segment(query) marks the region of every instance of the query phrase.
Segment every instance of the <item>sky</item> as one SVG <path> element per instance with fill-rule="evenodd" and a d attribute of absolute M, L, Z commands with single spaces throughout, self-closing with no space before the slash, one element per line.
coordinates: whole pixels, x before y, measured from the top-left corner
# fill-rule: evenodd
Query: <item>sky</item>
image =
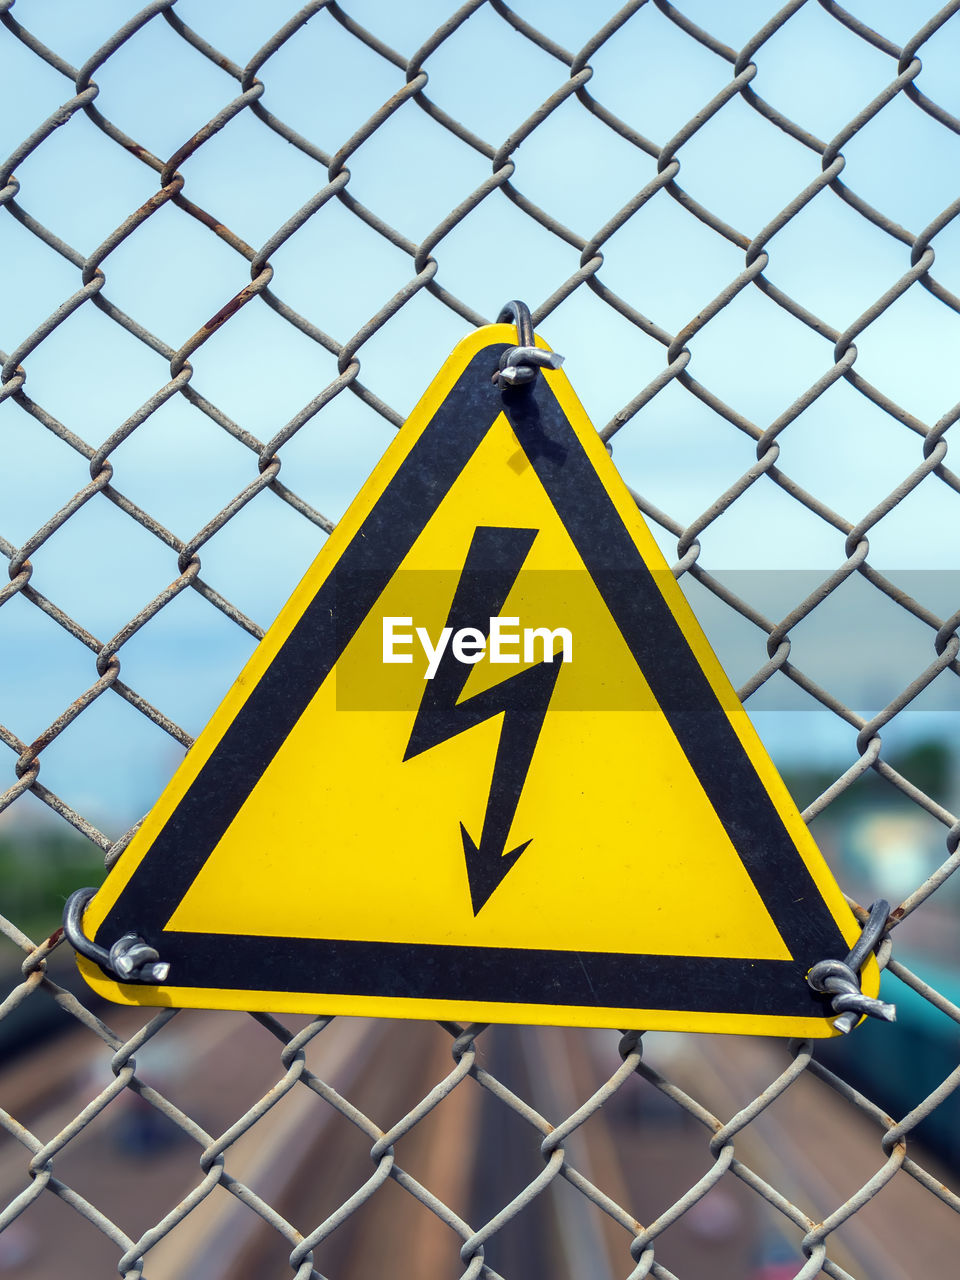
<path fill-rule="evenodd" d="M 105 257 L 103 295 L 175 350 L 250 281 L 248 262 L 206 226 L 168 202 Z M 115 489 L 188 541 L 257 476 L 257 454 L 177 394 L 110 452 Z M 177 576 L 176 554 L 97 493 L 32 554 L 33 585 L 104 642 Z M 78 437 L 97 448 L 169 380 L 168 362 L 86 301 L 23 359 L 27 395 Z M 783 431 L 779 467 L 822 502 L 855 524 L 922 464 L 922 437 L 840 379 Z M 194 353 L 191 386 L 245 432 L 268 441 L 338 375 L 331 353 L 255 297 Z M 630 486 L 682 527 L 696 520 L 756 462 L 755 442 L 673 380 L 613 437 L 613 459 Z M 271 255 L 273 293 L 339 343 L 348 339 L 415 276 L 411 256 L 332 197 Z M 833 345 L 750 285 L 690 340 L 690 374 L 763 431 L 834 364 Z M 845 559 L 844 536 L 763 476 L 702 532 L 700 561 L 771 618 L 781 618 Z M 330 156 L 405 84 L 404 73 L 321 9 L 261 67 L 262 106 Z M 79 112 L 16 165 L 17 205 L 85 258 L 158 189 L 157 173 Z M 764 278 L 841 331 L 910 270 L 910 247 L 880 230 L 826 188 L 770 240 Z M 743 254 L 661 190 L 604 243 L 600 281 L 671 334 L 689 324 L 743 269 Z M 238 94 L 237 81 L 190 45 L 159 12 L 94 72 L 97 111 L 164 161 Z M 348 158 L 348 193 L 417 245 L 490 176 L 491 163 L 409 99 Z M 589 94 L 659 147 L 730 83 L 731 66 L 648 3 L 590 57 Z M 515 188 L 581 237 L 590 238 L 655 176 L 658 163 L 569 96 L 513 153 Z M 820 138 L 830 140 L 896 76 L 896 62 L 809 0 L 756 52 L 752 90 Z M 114 836 L 145 811 L 183 753 L 171 737 L 109 692 L 95 701 L 43 754 L 42 781 Z M 751 239 L 820 172 L 820 159 L 736 96 L 679 147 L 679 184 L 720 218 Z M 863 713 L 873 713 L 934 659 L 930 630 L 860 580 L 852 580 L 792 632 L 796 665 Z M 430 99 L 496 148 L 568 78 L 567 67 L 515 30 L 491 4 L 481 6 L 425 60 Z M 326 169 L 245 109 L 182 164 L 183 194 L 257 249 L 327 183 Z M 434 246 L 438 282 L 488 320 L 512 297 L 538 308 L 577 271 L 581 253 L 495 190 Z M 256 641 L 189 589 L 121 647 L 122 678 L 193 735 L 203 727 Z M 900 94 L 843 146 L 843 182 L 915 236 L 956 199 L 960 137 Z M 265 628 L 321 547 L 326 533 L 272 493 L 263 491 L 200 549 L 202 579 Z M 928 427 L 955 404 L 958 314 L 915 283 L 857 338 L 856 371 Z M 598 429 L 664 370 L 665 348 L 581 285 L 539 324 Z M 34 739 L 97 678 L 92 654 L 23 597 L 0 608 L 0 721 L 25 742 Z M 390 423 L 347 391 L 314 415 L 280 450 L 282 481 L 331 521 L 339 519 L 395 432 Z M 870 562 L 943 617 L 957 607 L 956 492 L 930 475 L 870 532 Z M 86 459 L 11 400 L 1 403 L 0 538 L 20 547 L 91 478 Z M 360 348 L 361 381 L 404 418 L 470 322 L 422 290 Z M 0 213 L 0 350 L 8 357 L 80 287 L 80 270 L 5 210 Z M 839 772 L 856 758 L 855 733 L 776 675 L 747 705 L 779 763 L 827 762 Z M 0 27 L 0 155 L 10 155 L 74 90 L 6 27 Z M 8 15 L 76 68 L 139 9 L 122 1 L 16 0 Z M 170 13 L 242 66 L 296 7 L 256 0 L 180 0 Z M 681 582 L 736 685 L 766 661 L 765 637 L 686 577 Z M 361 0 L 345 11 L 406 59 L 453 11 L 445 0 L 407 5 Z M 960 114 L 960 16 L 923 45 L 917 87 L 946 110 Z M 575 52 L 617 6 L 528 0 L 514 12 Z M 949 671 L 884 733 L 892 745 L 956 731 L 957 697 Z M 685 0 L 682 13 L 737 49 L 777 11 L 771 3 Z M 936 6 L 862 0 L 848 11 L 902 44 Z M 960 294 L 960 223 L 950 222 L 933 238 L 936 280 Z M 669 561 L 676 560 L 676 535 L 651 525 Z M 41 806 L 29 796 L 13 809 L 28 816 Z"/>

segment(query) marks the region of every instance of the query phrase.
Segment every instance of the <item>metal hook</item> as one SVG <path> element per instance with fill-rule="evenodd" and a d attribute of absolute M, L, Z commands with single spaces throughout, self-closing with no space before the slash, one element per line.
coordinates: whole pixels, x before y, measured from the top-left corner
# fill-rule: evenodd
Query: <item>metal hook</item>
<path fill-rule="evenodd" d="M 107 972 L 124 982 L 161 983 L 167 981 L 171 964 L 159 960 L 159 953 L 134 932 L 127 933 L 117 940 L 108 951 L 94 942 L 82 930 L 82 920 L 85 909 L 96 893 L 95 888 L 81 888 L 73 893 L 66 902 L 63 917 L 64 936 L 78 953 L 93 961 Z"/>
<path fill-rule="evenodd" d="M 506 303 L 501 309 L 497 319 L 497 323 L 512 323 L 516 326 L 519 347 L 531 347 L 535 345 L 534 330 L 530 309 L 525 303 L 519 300 L 514 300 Z"/>
<path fill-rule="evenodd" d="M 893 1004 L 864 995 L 860 989 L 859 973 L 867 958 L 879 941 L 890 910 L 889 902 L 881 899 L 873 903 L 859 938 L 844 961 L 829 959 L 816 963 L 807 974 L 807 982 L 816 992 L 832 995 L 831 1003 L 834 1013 L 839 1015 L 834 1021 L 834 1027 L 843 1034 L 849 1033 L 863 1015 L 876 1017 L 891 1022 L 896 1020 L 896 1009 Z"/>
<path fill-rule="evenodd" d="M 531 313 L 526 304 L 517 299 L 505 304 L 498 315 L 497 323 L 515 323 L 519 345 L 506 350 L 500 358 L 498 370 L 493 374 L 493 382 L 502 389 L 530 383 L 535 379 L 540 368 L 558 369 L 563 364 L 563 357 L 555 353 L 536 347 Z"/>

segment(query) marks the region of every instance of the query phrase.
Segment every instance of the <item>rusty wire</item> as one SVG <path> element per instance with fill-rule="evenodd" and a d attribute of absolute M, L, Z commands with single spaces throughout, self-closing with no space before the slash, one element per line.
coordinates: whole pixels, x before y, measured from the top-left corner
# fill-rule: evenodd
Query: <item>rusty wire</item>
<path fill-rule="evenodd" d="M 947 432 L 960 415 L 960 403 L 930 424 L 858 372 L 856 340 L 909 291 L 924 290 L 941 308 L 960 315 L 960 298 L 932 273 L 936 239 L 960 213 L 960 197 L 918 230 L 907 230 L 845 180 L 845 149 L 892 101 L 903 101 L 941 128 L 960 135 L 960 120 L 920 90 L 921 49 L 960 9 L 952 0 L 901 46 L 831 0 L 818 2 L 835 27 L 890 60 L 887 83 L 829 139 L 822 139 L 753 88 L 767 46 L 811 0 L 789 0 L 737 51 L 664 0 L 649 0 L 679 38 L 699 46 L 728 68 L 727 80 L 666 142 L 654 142 L 592 92 L 593 60 L 649 1 L 630 0 L 577 51 L 568 50 L 501 0 L 466 0 L 408 57 L 394 49 L 333 0 L 313 0 L 295 13 L 241 67 L 182 19 L 173 0 L 151 0 L 76 68 L 33 35 L 11 0 L 0 0 L 1 32 L 70 84 L 68 99 L 28 135 L 0 170 L 0 204 L 32 237 L 76 272 L 74 290 L 29 334 L 5 321 L 0 395 L 86 461 L 90 479 L 17 545 L 0 536 L 9 576 L 0 605 L 20 596 L 93 655 L 87 689 L 29 743 L 0 724 L 13 767 L 0 810 L 31 794 L 115 861 L 133 832 L 111 837 L 41 781 L 43 754 L 100 699 L 116 694 L 185 748 L 191 734 L 122 677 L 123 646 L 188 589 L 255 640 L 263 628 L 201 574 L 204 546 L 265 490 L 325 534 L 335 523 L 279 478 L 285 445 L 347 391 L 394 428 L 404 416 L 360 378 L 365 346 L 422 294 L 431 296 L 462 325 L 479 325 L 502 299 L 460 298 L 442 283 L 444 241 L 487 202 L 507 199 L 540 234 L 579 253 L 578 266 L 531 305 L 538 327 L 581 290 L 663 349 L 662 369 L 615 412 L 600 432 L 606 442 L 629 429 L 673 382 L 752 443 L 757 459 L 691 522 L 682 523 L 633 488 L 643 514 L 677 539 L 676 576 L 696 581 L 765 637 L 767 659 L 738 691 L 746 700 L 779 675 L 849 727 L 857 758 L 804 812 L 810 822 L 870 771 L 943 828 L 943 861 L 894 910 L 880 961 L 946 1021 L 960 1025 L 960 1009 L 889 954 L 897 926 L 925 905 L 960 863 L 960 819 L 889 763 L 882 731 L 944 673 L 959 674 L 958 612 L 941 617 L 870 562 L 869 533 L 930 476 L 955 495 L 960 479 L 946 464 Z M 306 1066 L 305 1047 L 328 1027 L 323 1017 L 295 1033 L 264 1014 L 255 1019 L 281 1045 L 277 1084 L 225 1132 L 214 1136 L 138 1075 L 134 1055 L 176 1017 L 164 1010 L 126 1043 L 44 971 L 60 935 L 36 944 L 2 916 L 1 929 L 24 954 L 20 981 L 0 1005 L 0 1020 L 26 1002 L 52 998 L 109 1051 L 113 1080 L 55 1135 L 40 1137 L 0 1110 L 0 1124 L 24 1148 L 23 1187 L 0 1211 L 0 1230 L 45 1195 L 55 1195 L 113 1242 L 121 1276 L 149 1274 L 150 1252 L 219 1187 L 285 1239 L 294 1276 L 318 1276 L 320 1247 L 390 1179 L 444 1223 L 458 1243 L 463 1278 L 499 1275 L 485 1260 L 485 1244 L 560 1178 L 626 1233 L 623 1276 L 673 1276 L 657 1255 L 659 1237 L 722 1179 L 738 1178 L 767 1202 L 800 1238 L 796 1278 L 849 1275 L 830 1252 L 831 1236 L 896 1176 L 908 1176 L 957 1213 L 960 1198 L 908 1153 L 910 1135 L 960 1084 L 960 1067 L 897 1121 L 814 1059 L 809 1043 L 793 1043 L 789 1062 L 751 1103 L 725 1119 L 642 1061 L 638 1035 L 625 1035 L 607 1079 L 567 1117 L 547 1117 L 480 1065 L 483 1028 L 450 1027 L 454 1067 L 411 1111 L 384 1130 Z M 711 1164 L 702 1177 L 653 1221 L 642 1224 L 579 1169 L 564 1149 L 569 1137 L 638 1074 L 707 1129 Z M 456 1090 L 478 1087 L 525 1122 L 543 1157 L 543 1171 L 486 1223 L 469 1223 L 398 1163 L 397 1143 Z M 371 1142 L 371 1177 L 322 1222 L 292 1224 L 229 1170 L 226 1155 L 252 1126 L 270 1127 L 269 1113 L 289 1092 L 306 1089 L 358 1128 Z M 819 1222 L 745 1161 L 737 1146 L 743 1132 L 801 1077 L 817 1077 L 877 1128 L 876 1171 Z M 170 1120 L 197 1148 L 198 1178 L 178 1204 L 158 1206 L 155 1225 L 135 1239 L 57 1173 L 66 1146 L 121 1094 L 132 1091 Z M 925 627 L 930 646 L 924 667 L 875 715 L 863 717 L 794 662 L 792 634 L 855 574 Z M 729 509 L 757 486 L 771 484 L 844 539 L 844 556 L 784 618 L 770 618 L 700 564 L 702 538 Z M 168 343 L 111 300 L 110 256 L 168 205 L 246 262 L 250 279 L 184 342 Z M 88 504 L 107 501 L 172 553 L 171 581 L 111 635 L 95 635 L 44 593 L 32 559 Z M 111 459 L 120 446 L 177 397 L 254 455 L 245 485 L 191 537 L 179 537 L 124 492 L 123 468 Z M 859 519 L 837 511 L 781 468 L 781 437 L 840 379 L 918 443 L 915 463 L 897 484 Z M 336 376 L 264 440 L 236 421 L 192 385 L 204 344 L 248 308 L 265 307 L 336 362 Z M 31 361 L 51 335 L 83 308 L 96 310 L 167 364 L 164 378 L 137 410 L 98 440 L 86 441 L 30 395 Z M 905 267 L 852 322 L 838 328 L 790 296 L 767 275 L 773 239 L 817 199 L 835 198 L 909 254 Z M 16 170 L 76 115 L 151 171 L 157 190 L 85 256 L 30 213 L 29 183 L 21 189 Z M 756 422 L 693 375 L 697 338 L 745 290 L 758 290 L 796 325 L 824 342 L 823 373 L 770 422 Z M 417 244 L 351 191 L 350 159 L 410 101 L 451 139 L 489 164 L 490 173 Z M 407 280 L 351 334 L 334 337 L 287 302 L 271 261 L 331 201 L 409 261 Z M 735 101 L 819 159 L 820 172 L 760 229 L 738 230 L 681 185 L 683 147 Z M 743 255 L 741 269 L 676 333 L 656 322 L 605 267 L 604 246 L 658 195 Z M 601 226 L 588 234 L 571 228 L 524 193 L 518 148 L 569 101 L 654 164 L 655 175 Z M 191 54 L 224 75 L 222 107 L 166 160 L 153 154 L 110 119 L 96 74 L 150 23 L 163 23 Z M 269 110 L 270 61 L 312 18 L 332 22 L 403 78 L 397 89 L 353 134 L 314 140 Z M 502 24 L 502 39 L 545 54 L 556 68 L 555 89 L 498 146 L 477 135 L 428 94 L 430 59 L 482 9 Z M 212 138 L 243 115 L 317 167 L 317 190 L 256 249 L 188 195 L 190 176 Z"/>

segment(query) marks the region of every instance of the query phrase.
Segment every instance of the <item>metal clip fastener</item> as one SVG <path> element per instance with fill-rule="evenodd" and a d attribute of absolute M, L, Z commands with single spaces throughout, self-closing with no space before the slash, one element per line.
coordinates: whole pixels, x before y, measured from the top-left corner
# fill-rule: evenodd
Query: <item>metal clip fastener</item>
<path fill-rule="evenodd" d="M 75 950 L 123 982 L 162 983 L 166 981 L 170 970 L 170 963 L 161 961 L 158 952 L 138 935 L 131 932 L 125 934 L 114 943 L 108 951 L 88 938 L 82 930 L 82 919 L 85 909 L 97 890 L 92 888 L 83 888 L 74 892 L 65 903 L 63 919 L 64 935 Z"/>
<path fill-rule="evenodd" d="M 807 982 L 816 992 L 832 995 L 831 1003 L 834 1013 L 839 1015 L 834 1021 L 834 1027 L 844 1035 L 853 1029 L 863 1015 L 876 1017 L 891 1022 L 896 1021 L 896 1009 L 893 1004 L 864 995 L 860 989 L 859 973 L 867 958 L 879 941 L 890 910 L 889 902 L 878 899 L 871 907 L 860 937 L 844 961 L 830 959 L 819 962 L 812 967 L 807 976 Z"/>
<path fill-rule="evenodd" d="M 559 369 L 563 362 L 563 357 L 556 353 L 536 347 L 532 319 L 529 308 L 522 302 L 515 300 L 505 304 L 498 316 L 498 323 L 514 323 L 517 329 L 518 346 L 506 350 L 500 358 L 498 370 L 493 374 L 492 381 L 502 389 L 530 383 L 535 379 L 540 368 Z"/>

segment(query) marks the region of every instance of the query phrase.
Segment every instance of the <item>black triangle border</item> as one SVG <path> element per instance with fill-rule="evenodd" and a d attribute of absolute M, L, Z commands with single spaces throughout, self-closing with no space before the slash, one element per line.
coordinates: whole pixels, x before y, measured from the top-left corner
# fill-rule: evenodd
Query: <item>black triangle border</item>
<path fill-rule="evenodd" d="M 528 388 L 500 393 L 490 378 L 507 343 L 487 345 L 472 358 L 325 580 L 95 932 L 104 947 L 133 928 L 171 964 L 170 985 L 182 988 L 300 993 L 448 1001 L 826 1018 L 832 1013 L 826 1000 L 809 989 L 805 974 L 818 959 L 846 954 L 847 944 L 636 546 L 545 378 Z M 501 412 L 505 415 L 577 548 L 792 955 L 792 960 L 742 959 L 187 933 L 163 929 L 237 812 L 438 506 Z M 643 895 L 624 885 L 624 909 L 636 913 L 638 945 L 643 945 Z"/>

